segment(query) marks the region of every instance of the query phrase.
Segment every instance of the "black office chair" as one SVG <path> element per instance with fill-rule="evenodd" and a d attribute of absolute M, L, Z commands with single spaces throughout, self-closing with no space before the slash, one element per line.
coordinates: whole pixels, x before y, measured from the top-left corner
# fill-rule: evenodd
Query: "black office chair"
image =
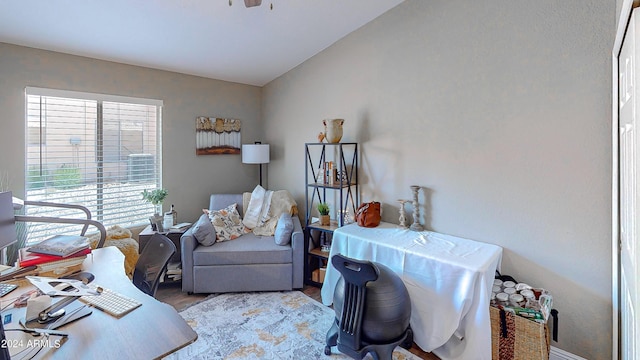
<path fill-rule="evenodd" d="M 411 305 L 408 292 L 400 277 L 387 267 L 381 264 L 368 261 L 357 260 L 336 254 L 331 259 L 332 266 L 342 275 L 335 287 L 333 302 L 336 317 L 326 336 L 325 355 L 331 355 L 331 346 L 336 346 L 340 352 L 354 359 L 363 359 L 369 352 L 374 360 L 391 360 L 393 351 L 397 346 L 410 347 L 413 341 L 413 334 L 410 327 Z"/>
<path fill-rule="evenodd" d="M 176 251 L 174 243 L 167 237 L 156 232 L 150 239 L 142 251 L 134 269 L 133 280 L 134 285 L 139 289 L 150 296 L 155 297 L 160 278 L 164 272 L 170 259 Z"/>

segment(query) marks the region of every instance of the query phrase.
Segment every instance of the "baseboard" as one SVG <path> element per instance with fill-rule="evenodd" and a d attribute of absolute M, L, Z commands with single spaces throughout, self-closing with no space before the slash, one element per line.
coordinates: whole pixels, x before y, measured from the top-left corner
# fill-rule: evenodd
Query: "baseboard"
<path fill-rule="evenodd" d="M 550 353 L 549 360 L 586 360 L 586 359 L 568 352 L 552 346 L 550 350 Z"/>

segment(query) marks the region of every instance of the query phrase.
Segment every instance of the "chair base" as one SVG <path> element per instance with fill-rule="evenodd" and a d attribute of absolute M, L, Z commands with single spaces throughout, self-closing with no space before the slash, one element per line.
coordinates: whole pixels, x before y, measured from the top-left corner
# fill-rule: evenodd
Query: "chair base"
<path fill-rule="evenodd" d="M 324 351 L 325 355 L 331 355 L 333 346 L 337 346 L 338 350 L 342 353 L 354 359 L 362 360 L 369 352 L 371 354 L 374 360 L 392 360 L 393 351 L 398 345 L 408 350 L 413 345 L 413 334 L 411 329 L 409 326 L 401 337 L 389 343 L 379 344 L 371 344 L 363 342 L 361 349 L 354 349 L 340 344 L 338 340 L 340 331 L 338 325 L 338 320 L 336 318 L 326 336 L 326 345 Z"/>

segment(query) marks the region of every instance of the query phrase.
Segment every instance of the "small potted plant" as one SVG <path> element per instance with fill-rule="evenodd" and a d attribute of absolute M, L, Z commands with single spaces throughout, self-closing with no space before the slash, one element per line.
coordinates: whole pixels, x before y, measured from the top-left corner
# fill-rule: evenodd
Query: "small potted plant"
<path fill-rule="evenodd" d="M 165 189 L 160 188 L 149 191 L 145 189 L 142 193 L 143 199 L 157 207 L 156 208 L 156 213 L 158 216 L 161 211 L 161 206 L 168 193 Z"/>
<path fill-rule="evenodd" d="M 329 207 L 327 203 L 322 203 L 322 202 L 317 205 L 317 208 L 320 214 L 320 225 L 330 225 Z"/>

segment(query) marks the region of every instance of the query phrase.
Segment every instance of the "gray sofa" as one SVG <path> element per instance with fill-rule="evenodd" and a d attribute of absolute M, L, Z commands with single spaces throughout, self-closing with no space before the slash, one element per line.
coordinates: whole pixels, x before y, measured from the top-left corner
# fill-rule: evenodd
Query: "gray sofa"
<path fill-rule="evenodd" d="M 211 246 L 202 246 L 193 235 L 193 228 L 188 230 L 181 238 L 182 278 L 182 291 L 190 293 L 211 293 L 290 290 L 303 287 L 303 253 L 304 239 L 301 225 L 298 217 L 293 215 L 293 231 L 290 244 L 283 246 L 277 245 L 273 236 L 257 236 L 252 233 L 245 234 L 236 239 L 217 243 Z M 239 214 L 243 217 L 243 194 L 212 194 L 209 209 L 221 209 L 236 202 Z"/>

